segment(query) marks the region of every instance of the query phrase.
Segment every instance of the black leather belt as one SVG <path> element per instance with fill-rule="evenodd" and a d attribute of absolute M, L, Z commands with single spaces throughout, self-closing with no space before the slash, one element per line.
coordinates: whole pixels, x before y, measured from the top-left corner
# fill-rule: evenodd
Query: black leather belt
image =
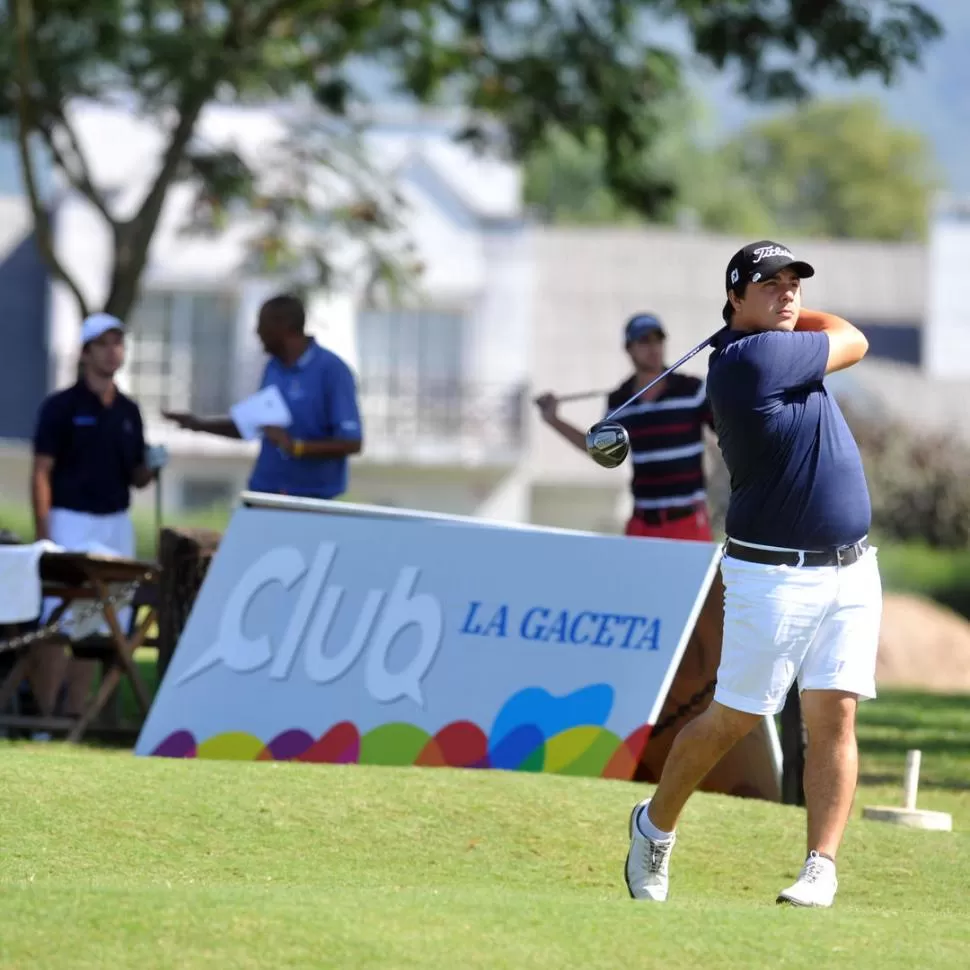
<path fill-rule="evenodd" d="M 685 506 L 669 507 L 665 509 L 637 509 L 634 513 L 635 517 L 648 523 L 657 525 L 689 517 L 695 514 L 697 510 L 693 505 Z"/>
<path fill-rule="evenodd" d="M 768 565 L 783 565 L 798 567 L 848 566 L 859 560 L 870 547 L 869 540 L 865 537 L 855 543 L 825 551 L 780 551 L 755 548 L 729 540 L 725 544 L 724 554 L 733 558 L 745 561 Z"/>

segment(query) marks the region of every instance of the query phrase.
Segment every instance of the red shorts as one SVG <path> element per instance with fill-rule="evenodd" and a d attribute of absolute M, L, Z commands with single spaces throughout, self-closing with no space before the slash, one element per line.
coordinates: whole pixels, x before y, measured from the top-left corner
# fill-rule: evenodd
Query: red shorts
<path fill-rule="evenodd" d="M 668 518 L 669 512 L 659 511 L 659 521 L 648 521 L 634 514 L 627 523 L 625 533 L 629 536 L 662 538 L 711 542 L 713 538 L 708 510 L 704 504 L 699 504 L 692 509 L 690 514 L 676 518 Z M 650 512 L 650 518 L 654 519 L 654 513 Z"/>

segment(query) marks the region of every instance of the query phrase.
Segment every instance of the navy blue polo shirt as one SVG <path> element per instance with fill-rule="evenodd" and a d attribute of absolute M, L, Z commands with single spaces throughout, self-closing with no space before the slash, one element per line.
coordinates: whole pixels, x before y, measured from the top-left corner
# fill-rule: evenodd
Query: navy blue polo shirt
<path fill-rule="evenodd" d="M 867 534 L 871 523 L 870 498 L 859 451 L 838 405 L 823 385 L 830 343 L 825 332 L 754 332 L 727 331 L 718 338 L 710 360 L 707 384 L 719 445 L 731 477 L 731 498 L 725 527 L 729 537 L 760 544 L 803 550 L 821 550 L 854 542 Z"/>
<path fill-rule="evenodd" d="M 288 367 L 273 357 L 265 368 L 261 388 L 276 385 L 288 404 L 293 419 L 288 431 L 292 438 L 306 440 L 340 439 L 361 440 L 362 432 L 353 374 L 343 360 L 311 339 L 311 343 L 294 365 Z M 288 456 L 265 438 L 248 485 L 252 491 L 329 499 L 346 492 L 348 480 L 348 459 L 344 457 L 318 458 Z"/>
<path fill-rule="evenodd" d="M 71 387 L 48 396 L 41 405 L 34 434 L 34 453 L 54 458 L 51 480 L 52 507 L 99 515 L 115 514 L 129 508 L 133 473 L 145 460 L 145 444 L 142 417 L 137 404 L 118 390 L 109 407 L 82 380 Z"/>

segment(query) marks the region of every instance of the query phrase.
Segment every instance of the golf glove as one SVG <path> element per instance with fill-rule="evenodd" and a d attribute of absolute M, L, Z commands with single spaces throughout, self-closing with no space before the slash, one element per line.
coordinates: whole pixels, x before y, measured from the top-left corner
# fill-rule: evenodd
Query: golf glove
<path fill-rule="evenodd" d="M 169 457 L 167 449 L 163 444 L 156 446 L 150 446 L 146 448 L 145 462 L 148 469 L 153 472 L 160 470 L 168 463 Z"/>

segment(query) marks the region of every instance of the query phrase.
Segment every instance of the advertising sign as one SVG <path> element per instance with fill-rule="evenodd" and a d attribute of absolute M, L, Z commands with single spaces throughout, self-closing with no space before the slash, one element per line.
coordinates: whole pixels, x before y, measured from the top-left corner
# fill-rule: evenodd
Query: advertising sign
<path fill-rule="evenodd" d="M 218 549 L 136 746 L 139 755 L 475 767 L 631 778 L 718 565 L 719 547 L 713 544 L 625 538 L 534 528 L 483 527 L 480 521 L 415 515 L 341 514 L 341 503 L 275 500 L 269 508 L 253 503 L 237 510 Z"/>

